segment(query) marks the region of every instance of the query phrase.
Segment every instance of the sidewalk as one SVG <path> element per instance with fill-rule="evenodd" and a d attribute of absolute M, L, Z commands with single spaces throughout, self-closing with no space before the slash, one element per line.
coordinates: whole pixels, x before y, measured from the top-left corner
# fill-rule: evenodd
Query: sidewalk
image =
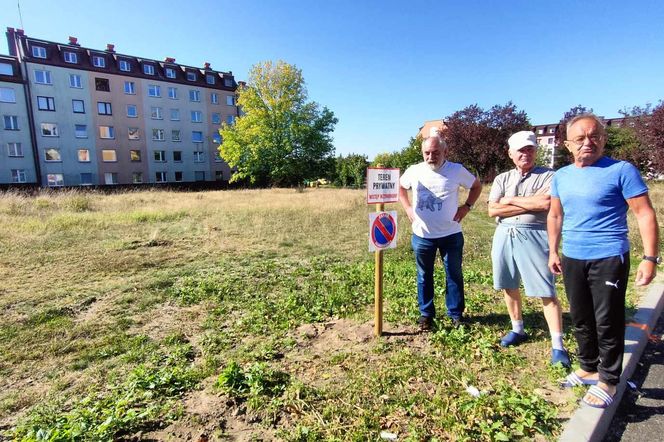
<path fill-rule="evenodd" d="M 664 284 L 656 283 L 649 287 L 631 323 L 628 323 L 625 335 L 625 351 L 623 365 L 623 374 L 613 403 L 608 409 L 597 409 L 582 404 L 567 423 L 564 430 L 559 439 L 560 442 L 574 442 L 581 441 L 598 442 L 602 440 L 606 434 L 624 393 L 626 385 L 623 379 L 630 379 L 634 373 L 641 356 L 646 346 L 648 339 L 658 320 L 664 307 Z"/>

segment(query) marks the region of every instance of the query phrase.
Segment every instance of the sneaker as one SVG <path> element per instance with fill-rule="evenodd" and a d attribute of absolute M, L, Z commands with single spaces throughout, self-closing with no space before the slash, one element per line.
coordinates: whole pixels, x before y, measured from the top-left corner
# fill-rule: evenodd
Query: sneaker
<path fill-rule="evenodd" d="M 508 347 L 518 345 L 524 342 L 528 339 L 528 335 L 525 333 L 521 334 L 511 331 L 501 339 L 500 344 L 503 347 Z"/>
<path fill-rule="evenodd" d="M 421 316 L 418 322 L 419 326 L 418 327 L 419 332 L 431 332 L 433 329 L 433 318 L 424 316 Z"/>
<path fill-rule="evenodd" d="M 458 318 L 452 318 L 452 326 L 455 328 L 461 327 L 460 326 L 468 323 L 468 322 L 465 317 L 462 317 Z"/>
<path fill-rule="evenodd" d="M 552 349 L 551 365 L 555 365 L 559 363 L 565 368 L 571 368 L 571 363 L 568 352 L 566 350 L 562 350 Z"/>

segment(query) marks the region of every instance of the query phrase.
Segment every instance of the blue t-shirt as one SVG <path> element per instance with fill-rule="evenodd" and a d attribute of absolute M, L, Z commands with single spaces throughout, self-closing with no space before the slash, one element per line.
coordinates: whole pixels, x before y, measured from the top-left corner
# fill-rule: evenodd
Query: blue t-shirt
<path fill-rule="evenodd" d="M 556 171 L 551 185 L 551 196 L 559 198 L 564 212 L 562 231 L 562 252 L 565 256 L 576 259 L 600 259 L 623 254 L 629 250 L 627 219 L 628 204 L 626 200 L 648 192 L 648 188 L 643 181 L 637 168 L 628 162 L 615 160 L 607 157 L 602 157 L 592 165 L 582 168 L 571 164 Z"/>

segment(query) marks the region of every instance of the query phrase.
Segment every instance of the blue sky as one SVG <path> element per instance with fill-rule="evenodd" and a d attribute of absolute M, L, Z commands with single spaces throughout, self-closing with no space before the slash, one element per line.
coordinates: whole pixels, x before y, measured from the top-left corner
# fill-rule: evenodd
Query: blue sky
<path fill-rule="evenodd" d="M 533 124 L 557 122 L 565 111 L 578 103 L 593 108 L 598 114 L 614 118 L 623 107 L 658 102 L 664 95 L 664 1 L 618 1 L 470 0 L 462 1 L 294 0 L 200 0 L 195 2 L 140 0 L 78 1 L 0 0 L 2 26 L 23 27 L 29 36 L 61 42 L 74 35 L 83 46 L 102 49 L 109 43 L 114 44 L 117 52 L 157 59 L 173 57 L 180 63 L 199 67 L 209 61 L 214 69 L 233 71 L 237 79 L 246 79 L 253 64 L 266 60 L 283 60 L 302 69 L 311 99 L 331 109 L 340 120 L 333 135 L 337 154 L 362 153 L 372 158 L 376 153 L 397 150 L 405 146 L 425 120 L 441 118 L 474 103 L 486 108 L 511 101 L 527 112 Z M 0 45 L 0 53 L 7 53 L 6 43 Z M 24 23 L 19 22 L 18 2 Z"/>

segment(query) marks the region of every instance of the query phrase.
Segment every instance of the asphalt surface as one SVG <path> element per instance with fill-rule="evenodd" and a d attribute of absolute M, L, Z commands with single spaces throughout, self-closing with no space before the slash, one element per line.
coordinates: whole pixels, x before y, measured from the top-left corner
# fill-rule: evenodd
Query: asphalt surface
<path fill-rule="evenodd" d="M 631 379 L 636 385 L 636 389 L 627 388 L 604 439 L 604 442 L 647 442 L 664 440 L 664 342 L 663 338 L 664 328 L 664 313 L 659 318 L 641 358 Z"/>

